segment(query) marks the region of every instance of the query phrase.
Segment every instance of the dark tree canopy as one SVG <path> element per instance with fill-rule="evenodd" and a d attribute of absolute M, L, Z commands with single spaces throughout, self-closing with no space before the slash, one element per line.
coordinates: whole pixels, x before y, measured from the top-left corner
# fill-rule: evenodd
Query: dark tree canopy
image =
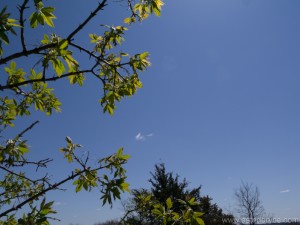
<path fill-rule="evenodd" d="M 174 208 L 179 211 L 181 209 L 179 203 L 175 201 L 179 199 L 184 200 L 190 200 L 191 198 L 195 198 L 195 201 L 200 201 L 200 192 L 201 186 L 194 188 L 190 190 L 188 188 L 188 183 L 185 178 L 180 182 L 179 175 L 175 175 L 171 172 L 166 172 L 165 165 L 163 164 L 155 164 L 155 171 L 151 173 L 152 178 L 148 179 L 152 186 L 151 189 L 151 193 L 158 201 L 163 203 L 170 197 L 174 202 Z"/>
<path fill-rule="evenodd" d="M 131 203 L 130 207 L 127 207 L 127 212 L 133 211 L 128 218 L 128 221 L 132 224 L 159 224 L 159 222 L 150 212 L 149 207 L 147 211 L 142 208 L 138 207 L 140 203 L 140 195 L 146 195 L 151 196 L 152 201 L 157 202 L 166 206 L 168 199 L 171 199 L 173 203 L 173 207 L 174 211 L 179 212 L 183 210 L 184 206 L 183 202 L 190 204 L 191 209 L 196 212 L 200 212 L 204 215 L 201 216 L 205 224 L 208 225 L 233 224 L 234 220 L 234 216 L 223 213 L 222 209 L 218 207 L 215 203 L 212 203 L 212 199 L 208 196 L 200 196 L 201 186 L 190 189 L 189 184 L 186 179 L 180 180 L 180 176 L 171 172 L 167 172 L 164 164 L 156 164 L 154 170 L 151 174 L 152 177 L 149 180 L 151 186 L 150 190 L 143 189 L 133 190 Z"/>

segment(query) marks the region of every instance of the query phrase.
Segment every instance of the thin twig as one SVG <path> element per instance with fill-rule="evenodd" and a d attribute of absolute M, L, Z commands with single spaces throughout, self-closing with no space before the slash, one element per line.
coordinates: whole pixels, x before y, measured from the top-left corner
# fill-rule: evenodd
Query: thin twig
<path fill-rule="evenodd" d="M 48 159 L 44 159 L 37 162 L 33 161 L 29 161 L 23 160 L 15 161 L 12 163 L 7 160 L 0 161 L 5 165 L 9 164 L 10 166 L 17 167 L 23 167 L 25 165 L 32 165 L 37 166 L 37 170 L 40 167 L 44 167 L 46 168 L 48 163 L 53 161 L 53 159 L 47 158 Z"/>
<path fill-rule="evenodd" d="M 39 123 L 39 121 L 36 121 L 33 123 L 28 127 L 16 136 L 15 140 L 19 139 L 21 137 L 28 131 L 34 127 L 35 125 Z"/>
<path fill-rule="evenodd" d="M 19 21 L 21 28 L 20 36 L 21 40 L 22 48 L 23 48 L 23 52 L 26 52 L 27 51 L 25 43 L 24 30 L 24 25 L 25 21 L 24 16 L 24 10 L 28 8 L 27 6 L 26 8 L 26 6 L 29 1 L 30 0 L 24 0 L 23 4 L 20 6 L 19 7 L 20 17 Z"/>
<path fill-rule="evenodd" d="M 37 182 L 23 175 L 15 173 L 15 172 L 8 169 L 2 166 L 0 166 L 0 170 L 1 169 L 5 171 L 16 176 L 27 180 L 31 182 L 32 183 L 34 183 Z"/>
<path fill-rule="evenodd" d="M 69 45 L 74 47 L 81 51 L 85 52 L 86 53 L 91 57 L 96 58 L 94 59 L 99 60 L 99 58 L 94 54 L 92 53 L 94 52 L 91 52 L 84 48 L 74 43 L 70 42 Z"/>

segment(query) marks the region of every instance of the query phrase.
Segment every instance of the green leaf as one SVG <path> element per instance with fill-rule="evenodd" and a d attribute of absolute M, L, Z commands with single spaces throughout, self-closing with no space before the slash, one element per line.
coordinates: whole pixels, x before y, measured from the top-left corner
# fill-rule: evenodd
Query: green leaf
<path fill-rule="evenodd" d="M 78 179 L 78 183 L 75 190 L 76 192 L 76 193 L 80 191 L 81 191 L 83 186 L 82 181 L 79 181 Z"/>
<path fill-rule="evenodd" d="M 153 6 L 153 8 L 152 8 L 155 15 L 159 17 L 161 14 L 161 12 L 157 7 Z"/>
<path fill-rule="evenodd" d="M 158 216 L 158 217 L 162 217 L 163 215 L 161 211 L 158 209 L 156 208 L 152 210 L 152 213 Z"/>
<path fill-rule="evenodd" d="M 59 77 L 64 73 L 65 69 L 65 67 L 63 63 L 58 59 L 55 59 L 51 60 L 53 67 L 58 77 Z"/>
<path fill-rule="evenodd" d="M 169 197 L 166 201 L 167 209 L 171 209 L 173 205 L 171 198 Z"/>
<path fill-rule="evenodd" d="M 124 19 L 124 23 L 129 24 L 132 22 L 132 21 L 131 17 L 126 18 Z"/>
<path fill-rule="evenodd" d="M 66 138 L 67 143 L 72 144 L 72 140 L 68 135 Z"/>
<path fill-rule="evenodd" d="M 204 215 L 206 213 L 200 212 L 196 212 L 198 211 L 194 212 L 194 217 L 200 217 Z"/>
<path fill-rule="evenodd" d="M 129 184 L 124 182 L 124 183 L 121 184 L 122 191 L 125 191 L 130 192 L 129 186 L 131 186 Z"/>
<path fill-rule="evenodd" d="M 45 14 L 41 14 L 42 17 L 44 22 L 49 26 L 52 27 L 54 27 L 54 24 L 51 17 L 46 16 Z"/>
<path fill-rule="evenodd" d="M 195 219 L 199 225 L 205 225 L 204 221 L 200 218 L 195 218 Z"/>
<path fill-rule="evenodd" d="M 35 11 L 34 13 L 29 17 L 30 23 L 31 28 L 35 28 L 38 24 L 38 19 L 37 21 L 38 15 Z"/>
<path fill-rule="evenodd" d="M 28 148 L 19 146 L 18 149 L 18 150 L 24 154 L 24 153 L 28 153 L 29 151 L 29 149 Z"/>
<path fill-rule="evenodd" d="M 140 54 L 140 58 L 142 59 L 146 59 L 149 55 L 149 53 L 147 52 L 143 52 L 145 53 Z"/>
<path fill-rule="evenodd" d="M 59 47 L 61 49 L 66 49 L 68 46 L 68 40 L 64 39 L 61 41 L 60 40 Z"/>
<path fill-rule="evenodd" d="M 117 153 L 117 157 L 121 157 L 123 152 L 123 148 L 119 148 L 121 149 L 118 149 Z"/>
<path fill-rule="evenodd" d="M 113 115 L 114 111 L 112 107 L 110 105 L 106 105 L 108 106 L 106 107 L 108 112 L 109 112 L 110 115 Z"/>
<path fill-rule="evenodd" d="M 1 31 L 0 33 L 0 37 L 4 42 L 5 44 L 9 44 L 9 40 L 7 36 L 4 32 Z"/>

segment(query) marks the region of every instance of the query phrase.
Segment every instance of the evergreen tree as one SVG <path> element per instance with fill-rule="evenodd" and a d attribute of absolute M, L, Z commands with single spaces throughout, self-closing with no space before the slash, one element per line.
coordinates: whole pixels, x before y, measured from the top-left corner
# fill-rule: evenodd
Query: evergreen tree
<path fill-rule="evenodd" d="M 148 224 L 154 225 L 159 224 L 156 217 L 153 216 L 149 207 L 140 207 L 140 202 L 141 196 L 151 196 L 151 200 L 165 206 L 167 205 L 167 199 L 170 198 L 173 203 L 173 209 L 175 212 L 179 212 L 183 210 L 185 206 L 184 202 L 188 204 L 190 202 L 194 203 L 189 205 L 191 209 L 197 212 L 204 212 L 202 218 L 204 221 L 205 225 L 219 225 L 224 224 L 229 225 L 234 224 L 234 216 L 227 214 L 226 215 L 216 203 L 212 203 L 212 199 L 208 196 L 200 196 L 201 185 L 195 188 L 189 189 L 189 182 L 184 178 L 181 182 L 178 174 L 174 175 L 173 172 L 167 172 L 164 164 L 155 164 L 155 170 L 151 174 L 149 181 L 151 185 L 151 190 L 141 189 L 132 191 L 132 195 L 133 197 L 126 208 L 126 214 L 128 215 L 126 221 L 131 224 L 143 225 Z"/>

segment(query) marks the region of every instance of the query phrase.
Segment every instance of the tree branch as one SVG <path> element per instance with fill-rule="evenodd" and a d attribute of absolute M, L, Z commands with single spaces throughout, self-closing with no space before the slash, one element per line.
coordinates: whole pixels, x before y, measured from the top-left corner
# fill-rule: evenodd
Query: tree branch
<path fill-rule="evenodd" d="M 21 137 L 28 131 L 34 127 L 35 125 L 39 123 L 39 121 L 35 121 L 35 122 L 31 124 L 31 125 L 16 136 L 15 140 L 19 139 Z"/>
<path fill-rule="evenodd" d="M 28 161 L 24 160 L 14 161 L 11 165 L 10 162 L 8 160 L 4 160 L 0 162 L 3 163 L 7 166 L 8 163 L 10 166 L 17 167 L 23 167 L 25 165 L 33 165 L 37 167 L 36 170 L 37 171 L 39 167 L 47 167 L 47 163 L 54 161 L 52 160 L 54 159 L 46 158 L 47 159 L 40 160 L 36 162 L 34 161 Z"/>
<path fill-rule="evenodd" d="M 27 51 L 25 43 L 24 30 L 24 25 L 25 21 L 24 16 L 24 10 L 28 8 L 29 7 L 26 7 L 27 4 L 29 0 L 24 0 L 23 4 L 20 6 L 19 7 L 20 17 L 19 21 L 21 28 L 20 36 L 21 40 L 22 48 L 23 48 L 23 52 L 26 52 Z"/>
<path fill-rule="evenodd" d="M 103 9 L 106 5 L 107 0 L 104 0 L 100 3 L 99 3 L 98 7 L 92 12 L 91 13 L 82 24 L 81 24 L 70 34 L 69 35 L 67 38 L 68 42 L 70 42 L 77 33 L 82 29 L 83 29 L 84 25 L 85 27 L 87 23 L 94 17 L 95 17 L 98 12 Z"/>
<path fill-rule="evenodd" d="M 15 173 L 15 172 L 8 169 L 2 166 L 0 166 L 0 170 L 1 169 L 5 171 L 16 176 L 27 180 L 31 182 L 32 183 L 34 183 L 37 182 L 27 177 L 20 174 Z"/>
<path fill-rule="evenodd" d="M 77 75 L 81 73 L 85 73 L 92 72 L 92 70 L 82 70 L 80 71 L 72 72 L 64 74 L 58 77 L 59 76 L 55 76 L 50 78 L 42 78 L 38 79 L 28 80 L 18 83 L 5 85 L 3 86 L 0 85 L 0 91 L 2 91 L 6 89 L 10 89 L 22 86 L 27 84 L 31 84 L 36 82 L 40 82 L 55 81 L 59 79 L 65 78 L 65 77 Z"/>
<path fill-rule="evenodd" d="M 84 48 L 78 45 L 71 42 L 70 41 L 69 45 L 74 47 L 75 48 L 76 48 L 80 51 L 82 51 L 86 53 L 91 57 L 96 58 L 94 59 L 99 60 L 99 56 L 98 58 L 95 54 L 92 53 L 94 52 L 91 52 Z"/>
<path fill-rule="evenodd" d="M 15 53 L 6 57 L 0 59 L 0 65 L 5 64 L 11 60 L 22 57 L 27 56 L 33 54 L 39 54 L 41 50 L 42 51 L 53 47 L 58 43 L 53 43 L 41 46 L 30 50 L 26 50 L 25 41 L 24 44 L 22 43 L 23 51 Z M 98 12 L 103 9 L 106 5 L 107 0 L 103 0 L 93 12 L 87 17 L 85 21 L 81 24 L 72 32 L 71 32 L 67 38 L 68 41 L 70 42 L 75 35 L 90 21 L 93 17 L 95 17 Z M 20 9 L 21 12 L 21 10 L 23 5 L 25 5 L 24 8 L 24 10 L 27 3 L 25 2 L 29 0 L 24 0 L 24 1 Z M 24 36 L 24 31 L 22 32 L 22 28 L 21 30 L 21 37 L 23 33 Z M 24 41 L 24 38 L 20 38 Z M 25 45 L 25 50 L 24 52 L 24 47 Z"/>
<path fill-rule="evenodd" d="M 4 58 L 1 58 L 0 61 L 0 65 L 5 64 L 11 60 L 22 57 L 27 56 L 33 54 L 38 54 L 42 51 L 53 47 L 58 44 L 57 43 L 53 43 L 45 45 L 29 50 L 15 53 Z"/>
<path fill-rule="evenodd" d="M 16 211 L 22 208 L 23 206 L 36 199 L 43 195 L 49 191 L 57 189 L 58 187 L 67 182 L 74 179 L 84 173 L 90 169 L 85 169 L 75 173 L 73 173 L 66 178 L 62 180 L 61 181 L 49 186 L 49 187 L 36 194 L 20 203 L 17 205 L 1 213 L 0 214 L 0 218 L 7 215 L 12 212 Z M 97 171 L 105 168 L 112 163 L 107 164 L 109 165 L 104 166 L 100 166 L 97 168 L 89 171 Z"/>

